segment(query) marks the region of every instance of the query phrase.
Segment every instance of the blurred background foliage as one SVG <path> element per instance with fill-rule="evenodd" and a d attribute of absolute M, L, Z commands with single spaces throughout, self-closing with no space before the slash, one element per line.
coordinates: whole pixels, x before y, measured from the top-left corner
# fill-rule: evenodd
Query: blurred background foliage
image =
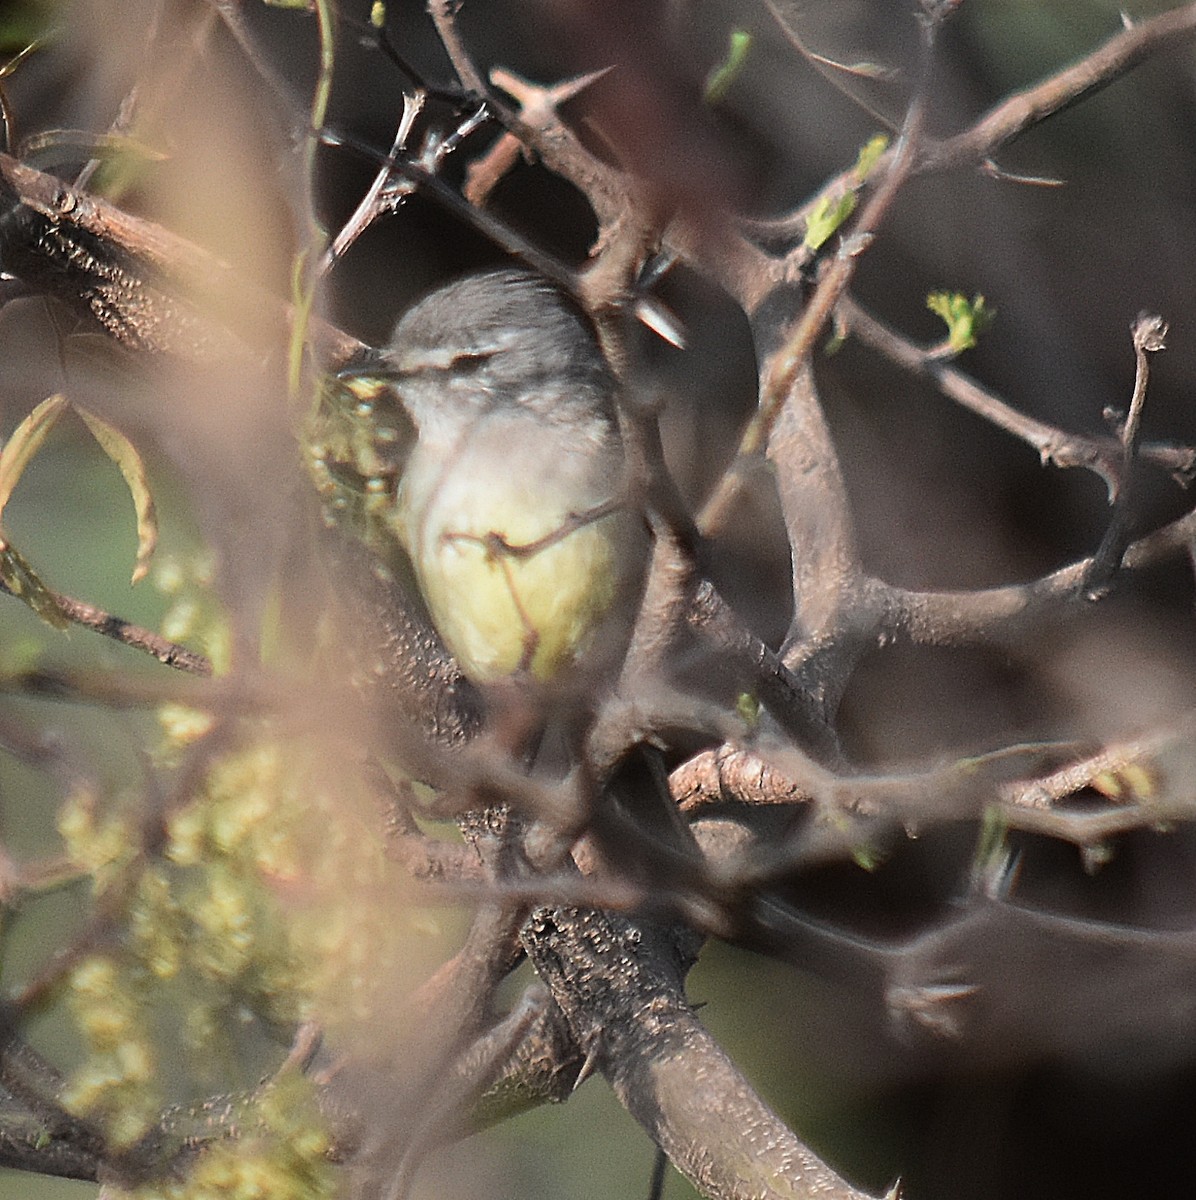
<path fill-rule="evenodd" d="M 1125 408 L 1134 375 L 1128 325 L 1142 307 L 1164 314 L 1173 335 L 1156 368 L 1145 416 L 1147 436 L 1196 443 L 1196 339 L 1190 266 L 1196 259 L 1196 54 L 1188 46 L 1164 55 L 1021 139 L 1000 156 L 1007 172 L 1062 179 L 1063 187 L 1028 187 L 963 171 L 912 182 L 857 278 L 856 294 L 883 318 L 918 339 L 941 335 L 924 297 L 935 288 L 983 294 L 1000 314 L 965 366 L 1021 410 L 1070 430 L 1100 432 L 1105 407 Z M 1078 1112 L 1061 1082 L 1070 1066 L 1051 1062 L 953 1079 L 881 1043 L 883 1017 L 849 988 L 731 948 L 710 945 L 690 982 L 705 1019 L 779 1112 L 850 1175 L 877 1189 L 911 1164 L 969 1197 L 1066 1194 L 1115 1195 L 1190 1111 L 1187 1092 L 1110 1090 L 1099 1080 Z M 622 63 L 569 111 L 619 121 L 638 70 L 676 102 L 640 114 L 694 135 L 662 165 L 765 218 L 795 204 L 853 158 L 879 125 L 794 53 L 783 27 L 828 59 L 908 67 L 915 37 L 906 0 L 777 2 L 782 24 L 752 0 L 539 3 L 467 0 L 460 20 L 478 59 L 544 81 Z M 905 585 L 972 587 L 1034 576 L 1093 549 L 1108 513 L 1096 479 L 1042 468 L 1033 454 L 851 342 L 819 364 L 820 384 L 849 483 L 866 563 L 878 574 Z M 856 676 L 844 709 L 847 742 L 858 761 L 879 765 L 939 759 L 1039 735 L 1105 736 L 1191 701 L 1194 642 L 1189 571 L 1158 569 L 1110 602 L 1000 651 L 879 651 Z M 11 537 L 52 586 L 154 628 L 186 597 L 146 584 L 132 590 L 133 511 L 118 472 L 74 423 L 64 422 L 24 477 L 4 518 Z M 646 1194 L 652 1147 L 600 1081 L 589 1082 L 564 1108 L 535 1112 L 438 1155 L 417 1193 L 579 1197 Z M 644 380 L 663 397 L 670 458 L 687 496 L 699 498 L 729 459 L 756 384 L 744 318 L 707 281 L 677 270 L 662 289 L 691 332 L 685 354 L 644 339 Z M 967 0 L 947 30 L 931 120 L 937 132 L 954 132 L 1003 96 L 1085 53 L 1120 27 L 1122 6 L 1110 0 Z M 418 196 L 361 240 L 332 277 L 328 312 L 351 333 L 379 343 L 406 304 L 437 280 L 500 257 L 479 235 Z M 106 128 L 120 93 L 94 15 L 82 24 L 70 3 L 9 1 L 0 11 L 0 43 L 10 55 L 49 29 L 55 34 L 4 86 L 22 128 Z M 146 773 L 140 750 L 162 737 L 152 717 L 4 696 L 4 712 L 73 748 L 113 794 Z M 719 562 L 721 586 L 774 641 L 788 624 L 784 536 L 771 497 L 760 487 Z M 0 311 L 0 430 L 7 436 L 32 405 L 57 388 L 58 334 L 39 300 L 19 299 Z M 390 143 L 406 79 L 360 36 L 345 33 L 339 45 L 330 123 L 384 152 Z M 493 199 L 497 214 L 567 261 L 581 261 L 595 230 L 584 203 L 538 165 L 517 166 Z M 81 630 L 59 635 L 9 599 L 0 605 L 0 673 L 53 663 L 155 675 L 156 665 Z M 18 988 L 83 918 L 85 885 L 49 894 L 5 919 L 3 983 Z M 0 755 L 3 843 L 30 857 L 54 849 L 58 787 L 40 773 Z M 148 448 L 164 538 L 159 563 L 202 564 L 204 527 L 192 504 L 194 481 L 171 454 Z M 315 41 L 308 15 L 244 4 L 263 53 L 303 99 L 311 86 Z M 335 229 L 367 185 L 376 163 L 341 149 L 320 152 L 317 209 Z M 419 2 L 388 5 L 390 38 L 428 79 L 447 85 L 450 73 Z M 697 85 L 723 59 L 731 29 L 753 34 L 746 63 L 715 112 L 693 113 Z M 411 920 L 423 972 L 450 943 L 461 915 L 437 910 Z M 35 1042 L 65 1066 L 81 1047 L 68 1019 L 51 1009 L 35 1028 Z M 89 1197 L 96 1188 L 12 1174 L 0 1178 L 1 1197 Z M 1177 515 L 1191 500 L 1155 476 L 1140 495 L 1144 526 Z M 1074 1139 L 1068 1157 L 1086 1164 L 1064 1183 L 1041 1174 L 1052 1138 Z M 863 87 L 877 112 L 899 121 L 905 91 L 903 83 Z M 941 895 L 955 888 L 967 851 L 943 849 Z M 120 7 L 103 7 L 113 38 L 137 39 Z M 847 867 L 826 882 L 830 897 L 860 882 Z M 280 203 L 272 233 L 287 244 L 289 223 Z M 1131 12 L 1139 20 L 1172 5 L 1142 1 Z M 665 1195 L 680 1200 L 688 1190 L 674 1175 Z M 341 6 L 364 21 L 366 2 Z M 229 235 L 252 240 L 253 223 Z"/>

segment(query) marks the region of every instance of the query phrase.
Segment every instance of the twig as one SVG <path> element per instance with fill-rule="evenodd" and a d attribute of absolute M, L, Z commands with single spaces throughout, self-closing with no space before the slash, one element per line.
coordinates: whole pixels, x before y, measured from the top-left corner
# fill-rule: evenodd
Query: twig
<path fill-rule="evenodd" d="M 6 155 L 0 155 L 0 212 L 6 216 L 0 231 L 6 269 L 36 288 L 41 287 L 99 323 L 114 339 L 137 351 L 203 360 L 247 357 L 259 364 L 261 347 L 248 348 L 242 339 L 247 331 L 261 328 L 263 313 L 276 346 L 285 340 L 289 309 L 279 298 L 245 279 L 224 262 L 159 225 L 131 215 L 93 195 L 73 190 L 52 176 L 37 171 Z M 327 323 L 313 319 L 310 335 L 334 367 L 364 352 L 365 344 Z"/>
<path fill-rule="evenodd" d="M 495 68 L 489 73 L 492 84 L 511 96 L 518 104 L 521 121 L 535 125 L 557 120 L 557 108 L 576 96 L 607 74 L 610 68 L 603 69 L 547 87 L 541 87 L 505 69 Z M 466 172 L 463 194 L 473 205 L 483 204 L 498 183 L 526 153 L 523 142 L 508 129 L 495 142 L 486 154 L 469 165 Z"/>
<path fill-rule="evenodd" d="M 480 1098 L 509 1063 L 517 1048 L 541 1018 L 542 1006 L 534 995 L 524 997 L 504 1019 L 471 1041 L 421 1101 L 420 1110 L 413 1124 L 404 1131 L 402 1158 L 386 1191 L 387 1200 L 400 1200 L 408 1195 L 416 1169 L 430 1150 L 445 1139 L 445 1132 L 461 1125 L 471 1105 Z"/>
<path fill-rule="evenodd" d="M 842 297 L 835 314 L 846 330 L 859 340 L 916 375 L 930 379 L 949 398 L 1032 447 L 1044 462 L 1060 468 L 1088 468 L 1105 480 L 1110 496 L 1115 495 L 1122 479 L 1123 444 L 1114 438 L 1092 438 L 1063 431 L 1019 412 L 957 367 L 936 360 L 933 355 L 877 319 L 848 294 Z M 1190 478 L 1196 465 L 1196 448 L 1146 442 L 1138 447 L 1138 456 L 1171 471 L 1181 483 Z"/>
<path fill-rule="evenodd" d="M 61 613 L 71 622 L 92 630 L 123 644 L 151 655 L 161 663 L 187 673 L 205 676 L 212 674 L 212 664 L 205 656 L 86 602 L 55 592 L 53 597 Z M 0 581 L 0 590 L 12 596 L 12 591 Z"/>
<path fill-rule="evenodd" d="M 154 707 L 164 703 L 175 702 L 200 707 L 215 707 L 235 698 L 219 685 L 184 684 L 176 678 L 155 673 L 152 678 L 134 677 L 128 671 L 45 668 L 35 668 L 0 675 L 0 694 L 20 695 L 65 703 L 97 705 L 114 709 Z"/>
<path fill-rule="evenodd" d="M 63 1081 L 57 1069 L 28 1045 L 17 1033 L 18 1011 L 6 1004 L 0 1019 L 0 1088 L 15 1100 L 0 1105 L 0 1164 L 67 1178 L 95 1180 L 102 1169 L 106 1156 L 105 1140 L 95 1124 L 68 1113 L 57 1100 Z"/>
<path fill-rule="evenodd" d="M 704 809 L 726 803 L 755 806 L 802 803 L 810 799 L 810 793 L 752 752 L 728 743 L 716 749 L 701 752 L 674 770 L 670 777 L 670 788 L 680 810 L 688 815 L 700 813 Z"/>
<path fill-rule="evenodd" d="M 369 226 L 391 206 L 378 202 L 382 192 L 392 180 L 393 165 L 400 151 L 405 148 L 415 121 L 425 102 L 425 94 L 421 91 L 403 94 L 403 113 L 390 151 L 380 167 L 370 187 L 352 214 L 328 247 L 319 265 L 319 274 L 325 274 Z"/>
<path fill-rule="evenodd" d="M 455 20 L 456 7 L 451 0 L 428 0 L 428 11 L 460 82 L 465 89 L 479 99 L 487 98 L 487 90 L 484 80 L 460 37 Z"/>
<path fill-rule="evenodd" d="M 134 118 L 140 95 L 140 85 L 135 81 L 120 102 L 116 116 L 109 126 L 108 133 L 119 137 L 128 135 L 133 126 Z M 159 45 L 164 4 L 160 0 L 153 8 L 148 25 L 145 39 L 144 56 L 146 61 L 154 61 Z M 76 177 L 73 186 L 79 190 L 86 190 L 101 164 L 101 159 L 93 158 L 85 164 Z"/>
<path fill-rule="evenodd" d="M 731 507 L 743 486 L 745 466 L 759 458 L 783 405 L 787 402 L 818 338 L 855 273 L 857 259 L 867 249 L 916 163 L 929 86 L 931 82 L 936 23 L 924 25 L 923 65 L 917 89 L 909 106 L 898 141 L 887 161 L 887 168 L 836 255 L 826 264 L 815 290 L 781 348 L 763 368 L 759 409 L 743 434 L 734 466 L 726 472 L 698 518 L 699 529 L 708 534 L 716 534 L 728 519 Z"/>
<path fill-rule="evenodd" d="M 593 1058 L 626 1108 L 642 1124 L 682 1174 L 705 1194 L 729 1200 L 789 1200 L 816 1195 L 831 1200 L 861 1200 L 863 1194 L 852 1188 L 806 1148 L 761 1099 L 694 1014 L 684 994 L 682 980 L 690 960 L 664 930 L 597 912 L 541 909 L 534 914 L 523 933 L 530 957 L 566 1016 L 577 1044 Z M 749 1155 L 732 1150 L 750 1145 Z"/>
<path fill-rule="evenodd" d="M 908 590 L 876 580 L 869 580 L 857 618 L 872 630 L 872 637 L 880 634 L 907 639 L 917 645 L 951 645 L 978 644 L 1007 636 L 1012 628 L 1065 602 L 1084 596 L 1084 580 L 1093 560 L 1088 557 L 1028 583 L 962 592 L 925 592 Z M 1144 569 L 1180 553 L 1187 553 L 1196 535 L 1196 510 L 1130 543 L 1122 558 L 1122 572 Z"/>
<path fill-rule="evenodd" d="M 1196 4 L 1188 4 L 1120 31 L 1101 47 L 1038 84 L 1008 97 L 959 135 L 923 146 L 916 169 L 919 173 L 984 161 L 1019 135 L 1115 81 L 1155 53 L 1175 48 L 1196 34 Z"/>
<path fill-rule="evenodd" d="M 1196 34 L 1196 4 L 1189 4 L 1123 30 L 1075 64 L 1059 70 L 1037 84 L 1002 101 L 961 133 L 943 140 L 923 139 L 913 172 L 920 175 L 974 164 L 990 172 L 991 156 L 1021 134 L 1113 82 L 1156 53 L 1175 48 Z M 826 197 L 841 194 L 852 182 L 852 173 L 846 170 L 827 182 L 816 195 L 791 212 L 775 220 L 745 222 L 745 227 L 761 235 L 776 237 L 801 237 L 811 210 Z M 898 152 L 896 145 L 878 162 L 877 171 L 886 169 L 888 158 Z"/>
<path fill-rule="evenodd" d="M 446 883 L 460 882 L 481 883 L 485 877 L 475 853 L 467 846 L 439 841 L 419 833 L 400 833 L 390 832 L 386 842 L 386 856 L 400 863 L 410 872 L 413 879 L 423 882 Z"/>
<path fill-rule="evenodd" d="M 1132 474 L 1139 447 L 1141 418 L 1149 375 L 1149 354 L 1164 349 L 1167 327 L 1160 317 L 1141 313 L 1131 328 L 1136 361 L 1135 381 L 1129 409 L 1121 430 L 1122 457 L 1121 466 L 1121 484 L 1114 496 L 1113 510 L 1108 528 L 1084 576 L 1083 587 L 1089 595 L 1096 595 L 1105 589 L 1118 567 L 1129 540 L 1132 516 Z"/>
<path fill-rule="evenodd" d="M 407 180 L 447 211 L 568 293 L 577 296 L 578 282 L 575 273 L 530 240 L 490 213 L 467 202 L 456 189 L 450 186 L 420 163 L 406 161 L 399 157 L 391 165 L 391 173 Z M 320 135 L 325 145 L 348 147 L 376 161 L 379 156 L 375 148 L 346 133 L 325 128 Z M 363 352 L 368 348 L 357 342 L 357 352 Z M 335 361 L 342 362 L 347 360 L 338 355 Z"/>
<path fill-rule="evenodd" d="M 865 72 L 859 68 L 850 66 L 828 58 L 813 51 L 797 34 L 793 21 L 787 19 L 774 0 L 764 0 L 764 5 L 784 38 L 803 59 L 824 79 L 834 88 L 864 112 L 886 128 L 895 129 L 897 123 L 877 110 L 846 84 L 846 78 L 863 75 L 870 79 L 892 82 L 897 75 L 896 71 L 884 71 L 872 64 L 872 69 Z"/>
<path fill-rule="evenodd" d="M 807 364 L 796 378 L 769 434 L 768 459 L 776 473 L 776 483 L 789 541 L 793 611 L 781 658 L 796 680 L 798 690 L 827 724 L 832 723 L 853 664 L 864 645 L 853 630 L 853 614 L 864 578 L 846 488 L 835 447 L 814 382 L 812 367 Z"/>

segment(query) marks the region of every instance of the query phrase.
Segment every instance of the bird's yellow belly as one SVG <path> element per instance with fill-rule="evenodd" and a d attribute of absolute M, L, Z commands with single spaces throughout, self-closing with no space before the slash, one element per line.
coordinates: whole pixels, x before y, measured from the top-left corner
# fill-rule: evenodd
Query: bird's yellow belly
<path fill-rule="evenodd" d="M 554 525 L 522 520 L 492 508 L 484 518 L 423 525 L 417 572 L 431 614 L 442 637 L 467 674 L 481 683 L 524 674 L 545 682 L 583 656 L 616 598 L 621 528 L 629 520 L 626 513 L 609 514 L 593 522 L 574 527 L 565 516 Z"/>

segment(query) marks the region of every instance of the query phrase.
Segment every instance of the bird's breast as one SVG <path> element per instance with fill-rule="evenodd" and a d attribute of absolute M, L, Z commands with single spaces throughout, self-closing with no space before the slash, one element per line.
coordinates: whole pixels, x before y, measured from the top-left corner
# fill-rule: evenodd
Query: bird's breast
<path fill-rule="evenodd" d="M 618 494 L 622 485 L 623 457 L 614 431 L 555 429 L 533 419 L 488 420 L 451 444 L 417 446 L 407 466 L 400 495 L 398 534 L 412 559 L 426 603 L 443 640 L 469 676 L 482 683 L 525 674 L 544 682 L 585 657 L 608 635 L 617 609 L 624 609 L 642 566 L 645 536 L 640 515 L 623 507 L 602 513 L 599 508 Z"/>

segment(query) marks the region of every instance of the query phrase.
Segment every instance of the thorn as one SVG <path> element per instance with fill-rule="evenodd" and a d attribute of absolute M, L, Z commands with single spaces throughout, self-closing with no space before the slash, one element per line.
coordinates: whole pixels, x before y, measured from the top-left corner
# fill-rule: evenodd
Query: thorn
<path fill-rule="evenodd" d="M 686 345 L 685 329 L 679 318 L 659 300 L 653 297 L 642 297 L 636 300 L 634 307 L 635 314 L 642 324 L 676 349 L 684 349 Z"/>
<path fill-rule="evenodd" d="M 986 158 L 982 163 L 980 168 L 984 174 L 998 180 L 1030 186 L 1049 188 L 1056 188 L 1066 186 L 1066 180 L 1052 177 L 1022 175 L 1008 171 L 1001 167 L 991 158 Z"/>
<path fill-rule="evenodd" d="M 983 990 L 980 986 L 964 983 L 895 985 L 887 990 L 885 1001 L 892 1017 L 900 1026 L 917 1025 L 939 1039 L 957 1040 L 963 1036 L 969 1002 Z"/>
<path fill-rule="evenodd" d="M 598 1053 L 596 1041 L 588 1050 L 572 1089 L 574 1092 L 589 1078 L 596 1072 Z"/>
<path fill-rule="evenodd" d="M 507 70 L 496 67 L 490 73 L 490 82 L 512 97 L 519 105 L 525 116 L 532 109 L 547 109 L 551 111 L 575 97 L 614 69 L 613 65 L 547 87 L 530 81 Z"/>

